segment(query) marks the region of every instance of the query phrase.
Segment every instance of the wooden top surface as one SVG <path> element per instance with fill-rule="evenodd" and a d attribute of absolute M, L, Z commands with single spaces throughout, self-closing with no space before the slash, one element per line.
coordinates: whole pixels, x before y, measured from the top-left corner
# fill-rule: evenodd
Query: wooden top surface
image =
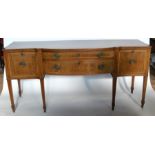
<path fill-rule="evenodd" d="M 73 40 L 55 41 L 30 41 L 14 42 L 5 48 L 6 49 L 30 49 L 34 48 L 47 49 L 80 49 L 97 48 L 104 48 L 121 47 L 149 47 L 149 45 L 144 43 L 139 40 L 135 40 L 131 39 L 133 40 Z"/>

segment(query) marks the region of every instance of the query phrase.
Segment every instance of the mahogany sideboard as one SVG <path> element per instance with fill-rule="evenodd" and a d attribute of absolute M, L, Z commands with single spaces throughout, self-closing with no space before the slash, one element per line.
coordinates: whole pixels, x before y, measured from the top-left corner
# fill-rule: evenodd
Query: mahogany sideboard
<path fill-rule="evenodd" d="M 13 112 L 15 112 L 15 107 L 13 95 L 12 84 L 12 79 L 18 79 L 19 95 L 21 97 L 21 88 L 20 79 L 40 79 L 44 113 L 46 110 L 45 94 L 44 85 L 44 79 L 45 75 L 85 75 L 108 74 L 112 74 L 112 110 L 114 110 L 115 104 L 116 87 L 117 81 L 117 77 L 127 76 L 131 76 L 131 93 L 133 93 L 134 87 L 134 82 L 135 76 L 143 76 L 142 98 L 141 103 L 141 107 L 143 107 L 145 102 L 145 97 L 147 82 L 150 54 L 151 47 L 148 45 L 138 40 L 70 40 L 66 41 L 43 41 L 21 42 L 14 42 L 5 48 L 4 52 L 4 56 L 6 69 L 6 74 L 11 103 L 11 107 Z"/>

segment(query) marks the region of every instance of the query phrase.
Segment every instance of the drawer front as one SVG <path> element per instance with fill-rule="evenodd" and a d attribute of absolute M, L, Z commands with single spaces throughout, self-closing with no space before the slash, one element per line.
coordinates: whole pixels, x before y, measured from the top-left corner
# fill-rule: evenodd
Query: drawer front
<path fill-rule="evenodd" d="M 72 75 L 70 74 L 77 75 L 84 75 L 97 74 L 108 73 L 112 73 L 113 71 L 113 60 L 107 60 L 103 61 L 48 61 L 44 62 L 44 70 L 45 74 L 49 74 L 64 75 Z"/>
<path fill-rule="evenodd" d="M 83 49 L 79 50 L 43 50 L 43 60 L 57 60 L 74 59 L 88 59 L 92 58 L 94 59 L 98 59 L 111 58 L 114 56 L 114 51 L 110 50 L 90 50 Z"/>
<path fill-rule="evenodd" d="M 22 51 L 9 53 L 9 59 L 11 71 L 11 75 L 12 77 L 21 78 L 23 77 L 28 78 L 36 77 L 38 75 L 37 62 L 37 53 L 33 50 L 29 50 L 29 52 L 24 52 Z"/>
<path fill-rule="evenodd" d="M 147 55 L 147 51 L 145 50 L 123 50 L 119 52 L 118 69 L 118 74 L 121 75 L 126 75 L 143 74 L 145 71 L 146 63 L 147 57 L 146 59 Z"/>

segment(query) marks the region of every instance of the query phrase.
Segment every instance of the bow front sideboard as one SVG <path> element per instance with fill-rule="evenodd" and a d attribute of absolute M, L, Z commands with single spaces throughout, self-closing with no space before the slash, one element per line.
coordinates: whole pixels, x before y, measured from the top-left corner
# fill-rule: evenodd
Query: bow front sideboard
<path fill-rule="evenodd" d="M 43 108 L 44 112 L 46 111 L 45 92 L 44 83 L 44 79 L 45 75 L 87 75 L 108 74 L 112 74 L 112 110 L 114 110 L 115 104 L 116 89 L 117 81 L 117 77 L 127 76 L 131 76 L 131 93 L 133 93 L 134 87 L 134 82 L 135 76 L 143 76 L 142 98 L 141 103 L 142 108 L 145 102 L 145 97 L 147 82 L 150 54 L 151 47 L 144 43 L 138 40 L 68 40 L 66 41 L 42 41 L 20 42 L 14 42 L 8 46 L 4 49 L 4 53 L 6 72 L 8 87 L 11 103 L 11 107 L 13 112 L 15 112 L 15 107 L 13 95 L 12 82 L 11 80 L 16 79 L 18 80 L 19 96 L 23 95 L 22 94 L 20 80 L 23 79 L 40 79 L 42 97 L 43 101 Z"/>

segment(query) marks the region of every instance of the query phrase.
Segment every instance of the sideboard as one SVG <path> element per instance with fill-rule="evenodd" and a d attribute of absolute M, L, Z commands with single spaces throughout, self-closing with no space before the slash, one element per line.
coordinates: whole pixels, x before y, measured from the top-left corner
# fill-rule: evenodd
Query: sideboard
<path fill-rule="evenodd" d="M 4 55 L 8 87 L 11 103 L 11 108 L 14 113 L 16 108 L 14 102 L 12 84 L 12 79 L 17 79 L 18 83 L 19 91 L 19 96 L 23 95 L 22 94 L 20 80 L 23 79 L 40 79 L 42 97 L 43 103 L 43 109 L 46 113 L 45 91 L 44 84 L 44 79 L 45 75 L 87 75 L 108 74 L 112 74 L 112 110 L 114 110 L 115 104 L 116 89 L 117 81 L 117 77 L 127 76 L 131 76 L 131 93 L 133 93 L 134 87 L 134 82 L 135 76 L 143 76 L 142 98 L 141 103 L 141 107 L 143 107 L 145 102 L 145 98 L 147 82 L 150 54 L 151 47 L 148 45 L 138 40 L 69 40 L 65 41 L 42 41 L 20 42 L 14 42 L 8 46 L 4 50 Z"/>

